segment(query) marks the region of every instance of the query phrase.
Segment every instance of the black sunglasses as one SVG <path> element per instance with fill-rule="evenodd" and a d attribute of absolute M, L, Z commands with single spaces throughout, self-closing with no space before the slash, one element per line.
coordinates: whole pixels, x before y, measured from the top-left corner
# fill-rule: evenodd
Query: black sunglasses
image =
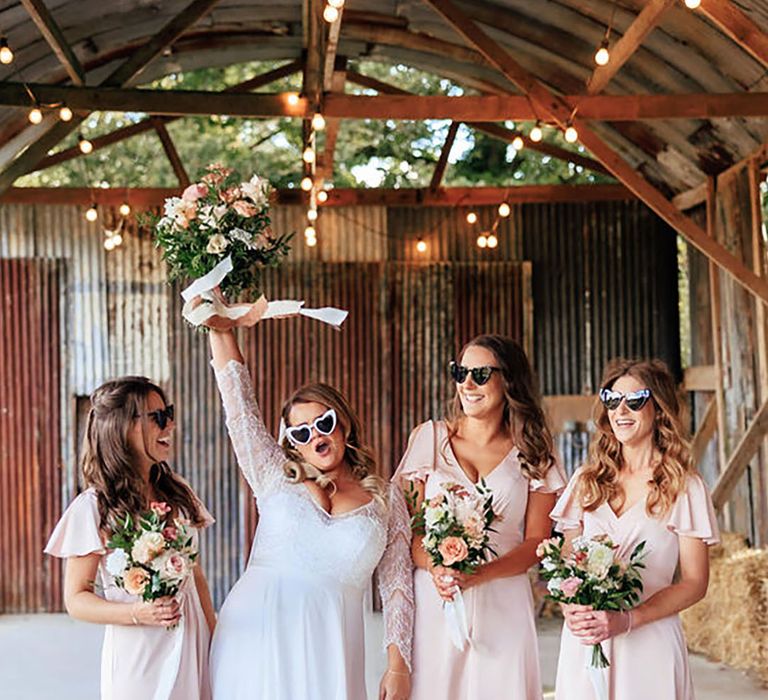
<path fill-rule="evenodd" d="M 457 384 L 463 384 L 470 373 L 475 384 L 479 385 L 483 385 L 489 381 L 494 371 L 500 371 L 499 367 L 488 366 L 484 366 L 469 368 L 459 364 L 452 360 L 449 364 L 450 375 Z"/>
<path fill-rule="evenodd" d="M 294 426 L 286 427 L 285 432 L 290 442 L 294 445 L 306 445 L 312 440 L 312 427 L 321 435 L 325 436 L 329 435 L 334 431 L 337 421 L 336 411 L 331 407 L 328 411 L 314 419 L 311 423 L 304 423 Z"/>
<path fill-rule="evenodd" d="M 174 421 L 174 404 L 169 404 L 165 408 L 147 412 L 145 415 L 152 419 L 161 430 L 165 429 L 169 421 Z"/>
<path fill-rule="evenodd" d="M 631 410 L 636 412 L 641 410 L 652 396 L 651 390 L 646 388 L 625 394 L 605 388 L 600 390 L 599 396 L 600 400 L 607 410 L 616 410 L 620 405 L 623 399 L 625 400 L 627 407 Z"/>

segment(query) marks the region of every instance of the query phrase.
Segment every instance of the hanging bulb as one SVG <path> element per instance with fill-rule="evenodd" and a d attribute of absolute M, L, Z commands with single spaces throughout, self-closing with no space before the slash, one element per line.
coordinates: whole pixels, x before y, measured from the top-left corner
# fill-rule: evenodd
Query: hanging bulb
<path fill-rule="evenodd" d="M 540 142 L 543 137 L 543 132 L 538 121 L 530 131 L 529 137 L 532 142 Z"/>
<path fill-rule="evenodd" d="M 338 20 L 339 16 L 339 10 L 331 5 L 327 5 L 323 12 L 323 17 L 326 22 L 330 24 Z"/>
<path fill-rule="evenodd" d="M 323 190 L 322 190 L 317 193 L 317 201 L 320 203 L 325 203 L 328 199 L 329 196 L 327 191 Z"/>
<path fill-rule="evenodd" d="M 311 147 L 307 147 L 304 151 L 302 157 L 305 163 L 313 163 L 315 160 L 315 152 Z"/>
<path fill-rule="evenodd" d="M 110 238 L 105 239 L 103 244 L 105 249 L 108 251 L 112 251 L 115 247 L 115 243 L 114 238 L 110 237 Z"/>
<path fill-rule="evenodd" d="M 475 224 L 476 223 L 478 218 L 476 213 L 474 212 L 470 212 L 466 215 L 466 219 L 467 223 L 471 224 Z"/>
<path fill-rule="evenodd" d="M 92 142 L 87 139 L 81 134 L 78 134 L 78 144 L 80 151 L 84 154 L 90 154 L 93 150 L 93 146 Z"/>
<path fill-rule="evenodd" d="M 86 211 L 85 216 L 86 220 L 93 223 L 98 219 L 98 212 L 96 204 L 92 203 Z"/>
<path fill-rule="evenodd" d="M 311 177 L 307 176 L 301 180 L 300 186 L 302 190 L 307 192 L 311 190 L 313 185 L 313 181 Z"/>
<path fill-rule="evenodd" d="M 14 60 L 14 56 L 13 52 L 10 48 L 6 37 L 0 37 L 0 63 L 6 65 L 10 64 Z"/>
<path fill-rule="evenodd" d="M 112 236 L 112 240 L 115 247 L 117 247 L 121 245 L 123 241 L 123 237 L 120 233 L 116 233 Z"/>
<path fill-rule="evenodd" d="M 506 218 L 510 215 L 511 211 L 510 207 L 505 201 L 499 205 L 498 212 L 499 216 Z"/>
<path fill-rule="evenodd" d="M 72 120 L 73 114 L 71 109 L 64 104 L 59 110 L 59 116 L 60 120 L 64 122 L 68 122 Z"/>
<path fill-rule="evenodd" d="M 604 38 L 594 56 L 595 63 L 599 66 L 603 66 L 607 65 L 610 59 L 610 54 L 608 50 L 608 46 L 609 42 L 607 37 Z"/>
<path fill-rule="evenodd" d="M 305 228 L 304 233 L 305 237 L 307 238 L 316 236 L 316 231 L 314 227 L 310 225 Z"/>
<path fill-rule="evenodd" d="M 28 114 L 28 118 L 31 124 L 39 124 L 43 121 L 43 116 L 42 111 L 37 107 L 33 107 Z"/>
<path fill-rule="evenodd" d="M 684 0 L 684 3 L 688 9 L 696 9 L 700 6 L 701 2 L 701 0 Z"/>
<path fill-rule="evenodd" d="M 422 254 L 426 252 L 427 250 L 427 246 L 426 242 L 422 239 L 418 239 L 416 246 L 417 251 Z"/>
<path fill-rule="evenodd" d="M 496 248 L 498 244 L 498 240 L 496 236 L 497 235 L 491 234 L 487 237 L 487 247 L 491 249 L 492 249 Z"/>
<path fill-rule="evenodd" d="M 316 209 L 309 209 L 307 212 L 307 219 L 312 222 L 316 221 L 318 218 L 318 213 Z"/>
<path fill-rule="evenodd" d="M 522 150 L 524 146 L 524 141 L 521 136 L 517 135 L 512 141 L 512 145 L 515 150 L 518 151 Z"/>
<path fill-rule="evenodd" d="M 126 202 L 124 202 L 120 205 L 119 209 L 119 213 L 124 217 L 126 217 L 131 214 L 131 209 L 130 205 Z"/>
<path fill-rule="evenodd" d="M 341 9 L 344 5 L 345 4 L 345 0 L 327 0 L 328 5 L 337 9 Z"/>
<path fill-rule="evenodd" d="M 482 235 L 479 235 L 476 242 L 478 247 L 482 249 L 482 248 L 486 248 L 488 244 L 488 239 L 486 235 L 484 234 L 480 234 Z"/>
<path fill-rule="evenodd" d="M 291 106 L 297 106 L 300 99 L 298 93 L 292 92 L 287 94 L 287 103 Z"/>
<path fill-rule="evenodd" d="M 311 121 L 312 128 L 316 131 L 321 131 L 325 129 L 326 125 L 326 121 L 322 114 L 318 113 L 315 113 Z"/>
<path fill-rule="evenodd" d="M 565 140 L 569 143 L 575 143 L 578 139 L 578 132 L 574 126 L 568 125 L 566 129 L 564 134 Z"/>
<path fill-rule="evenodd" d="M 317 244 L 317 240 L 316 236 L 308 236 L 305 238 L 305 242 L 308 247 L 315 247 Z"/>

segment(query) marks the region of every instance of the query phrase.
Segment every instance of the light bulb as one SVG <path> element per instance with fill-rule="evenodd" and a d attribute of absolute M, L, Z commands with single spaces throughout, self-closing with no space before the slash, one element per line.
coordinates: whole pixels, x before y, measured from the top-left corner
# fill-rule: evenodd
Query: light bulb
<path fill-rule="evenodd" d="M 700 6 L 701 2 L 701 0 L 684 0 L 685 5 L 689 9 L 696 9 Z"/>
<path fill-rule="evenodd" d="M 119 208 L 119 212 L 122 216 L 126 217 L 131 213 L 131 209 L 130 205 L 126 202 L 125 202 L 121 204 Z"/>
<path fill-rule="evenodd" d="M 476 213 L 474 212 L 470 212 L 466 215 L 466 219 L 467 223 L 471 224 L 475 224 L 476 223 L 478 218 Z"/>
<path fill-rule="evenodd" d="M 540 142 L 543 137 L 543 132 L 541 128 L 537 123 L 530 131 L 529 137 L 532 142 Z"/>
<path fill-rule="evenodd" d="M 323 17 L 326 22 L 331 23 L 335 22 L 339 17 L 339 10 L 331 5 L 327 5 L 323 12 Z"/>
<path fill-rule="evenodd" d="M 60 108 L 59 113 L 59 117 L 61 121 L 68 122 L 72 120 L 73 116 L 72 110 L 65 105 Z"/>
<path fill-rule="evenodd" d="M 513 148 L 517 151 L 519 151 L 523 149 L 524 145 L 524 141 L 522 137 L 518 135 L 513 139 L 512 144 Z"/>
<path fill-rule="evenodd" d="M 599 49 L 595 52 L 594 59 L 595 63 L 599 66 L 603 66 L 607 65 L 610 59 L 610 53 L 605 45 L 601 45 Z"/>
<path fill-rule="evenodd" d="M 291 106 L 295 106 L 299 104 L 299 100 L 300 100 L 299 96 L 297 93 L 291 92 L 293 93 L 288 93 L 287 98 L 287 103 Z"/>
<path fill-rule="evenodd" d="M 87 221 L 91 222 L 95 222 L 98 218 L 98 212 L 96 204 L 94 203 L 86 210 L 85 217 Z"/>
<path fill-rule="evenodd" d="M 78 137 L 78 144 L 80 151 L 84 154 L 90 154 L 93 150 L 93 144 L 87 139 L 80 134 Z"/>
<path fill-rule="evenodd" d="M 14 59 L 14 55 L 13 52 L 8 45 L 7 39 L 3 36 L 0 40 L 0 63 L 7 65 L 11 63 Z"/>
<path fill-rule="evenodd" d="M 500 216 L 505 218 L 509 216 L 511 212 L 510 206 L 505 202 L 499 205 L 498 212 Z"/>
<path fill-rule="evenodd" d="M 316 221 L 318 218 L 318 213 L 316 209 L 309 209 L 307 212 L 307 219 L 312 222 Z"/>
<path fill-rule="evenodd" d="M 345 0 L 327 0 L 327 4 L 332 7 L 339 9 L 343 7 L 345 3 Z"/>
<path fill-rule="evenodd" d="M 123 237 L 120 233 L 116 233 L 112 238 L 115 247 L 117 247 L 121 245 L 123 241 Z"/>
<path fill-rule="evenodd" d="M 30 110 L 28 116 L 28 120 L 33 124 L 40 124 L 43 118 L 42 112 L 39 108 L 35 107 Z"/>
<path fill-rule="evenodd" d="M 309 147 L 304 150 L 302 157 L 305 163 L 313 163 L 315 160 L 315 151 Z"/>
<path fill-rule="evenodd" d="M 115 243 L 113 238 L 111 237 L 106 239 L 105 239 L 103 244 L 105 249 L 108 251 L 112 251 L 115 247 Z"/>
<path fill-rule="evenodd" d="M 311 122 L 312 128 L 316 131 L 321 131 L 325 129 L 326 125 L 326 121 L 322 114 L 316 112 L 313 117 Z"/>
<path fill-rule="evenodd" d="M 421 239 L 419 239 L 416 244 L 416 248 L 419 253 L 425 253 L 427 250 L 427 245 L 425 241 Z"/>
<path fill-rule="evenodd" d="M 494 234 L 490 234 L 487 238 L 487 247 L 492 249 L 497 247 L 498 243 L 498 239 L 497 238 Z"/>
<path fill-rule="evenodd" d="M 488 239 L 485 234 L 480 234 L 482 235 L 479 235 L 476 242 L 478 247 L 481 248 L 486 248 L 488 244 Z"/>
<path fill-rule="evenodd" d="M 302 190 L 306 191 L 310 191 L 313 185 L 313 181 L 311 177 L 307 176 L 301 180 L 300 186 Z"/>
<path fill-rule="evenodd" d="M 316 231 L 314 227 L 310 225 L 310 226 L 305 227 L 304 234 L 306 238 L 315 237 L 316 235 Z"/>
<path fill-rule="evenodd" d="M 327 191 L 323 190 L 322 190 L 317 193 L 317 201 L 320 203 L 325 203 L 328 199 L 329 196 Z"/>
<path fill-rule="evenodd" d="M 578 139 L 578 132 L 574 126 L 570 125 L 566 128 L 564 136 L 565 140 L 569 143 L 575 143 Z"/>
<path fill-rule="evenodd" d="M 305 238 L 305 242 L 308 247 L 315 247 L 317 244 L 317 240 L 316 236 L 308 236 Z"/>

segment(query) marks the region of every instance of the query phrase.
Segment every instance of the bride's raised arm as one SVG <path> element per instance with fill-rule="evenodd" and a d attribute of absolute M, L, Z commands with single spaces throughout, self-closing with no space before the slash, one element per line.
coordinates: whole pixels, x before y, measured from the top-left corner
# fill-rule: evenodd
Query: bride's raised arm
<path fill-rule="evenodd" d="M 256 401 L 252 381 L 232 330 L 222 331 L 211 329 L 209 334 L 212 353 L 212 363 L 225 412 L 227 429 L 241 470 L 256 497 L 260 496 L 280 483 L 283 477 L 283 465 L 286 460 L 284 453 L 265 426 Z"/>

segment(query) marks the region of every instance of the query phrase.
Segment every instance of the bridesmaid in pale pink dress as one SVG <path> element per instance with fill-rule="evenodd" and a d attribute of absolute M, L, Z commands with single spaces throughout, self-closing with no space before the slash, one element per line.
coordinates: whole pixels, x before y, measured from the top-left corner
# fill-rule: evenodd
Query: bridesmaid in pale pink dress
<path fill-rule="evenodd" d="M 210 700 L 208 665 L 209 642 L 215 616 L 206 580 L 198 561 L 177 596 L 148 603 L 117 588 L 105 564 L 110 526 L 126 514 L 136 514 L 147 511 L 152 501 L 163 501 L 172 507 L 171 516 L 189 519 L 193 539 L 198 539 L 198 529 L 212 524 L 213 519 L 184 480 L 172 472 L 166 461 L 170 455 L 174 413 L 162 390 L 144 377 L 126 377 L 105 383 L 92 394 L 84 443 L 83 474 L 88 488 L 71 503 L 54 530 L 45 550 L 48 554 L 66 559 L 64 596 L 67 610 L 74 619 L 106 625 L 101 668 L 101 700 Z"/>
<path fill-rule="evenodd" d="M 685 641 L 678 614 L 705 596 L 708 583 L 708 546 L 718 542 L 718 528 L 709 494 L 693 464 L 686 440 L 674 380 L 663 362 L 617 360 L 609 364 L 604 375 L 594 436 L 587 464 L 577 471 L 551 514 L 569 543 L 577 535 L 607 534 L 619 547 L 619 554 L 626 558 L 641 541 L 647 542 L 641 602 L 629 612 L 597 612 L 585 606 L 564 606 L 565 623 L 562 635 L 555 696 L 557 700 L 595 700 L 596 696 L 585 667 L 590 645 L 601 642 L 611 665 L 606 671 L 611 700 L 693 700 L 694 696 Z"/>
<path fill-rule="evenodd" d="M 416 611 L 413 654 L 413 700 L 498 700 L 504 698 L 535 700 L 542 696 L 531 586 L 526 571 L 537 562 L 535 548 L 551 532 L 549 513 L 566 482 L 554 456 L 552 437 L 547 427 L 531 367 L 520 345 L 505 337 L 488 335 L 475 338 L 462 350 L 458 362 L 450 365 L 457 389 L 445 422 L 426 422 L 414 430 L 396 475 L 406 491 L 415 486 L 419 500 L 435 496 L 443 482 L 454 482 L 472 488 L 482 478 L 493 493 L 494 510 L 499 516 L 491 542 L 499 557 L 482 566 L 474 575 L 464 576 L 448 568 L 432 567 L 417 535 L 413 542 Z M 451 643 L 441 602 L 450 598 L 456 584 L 462 589 L 467 613 L 470 642 L 461 652 Z"/>

